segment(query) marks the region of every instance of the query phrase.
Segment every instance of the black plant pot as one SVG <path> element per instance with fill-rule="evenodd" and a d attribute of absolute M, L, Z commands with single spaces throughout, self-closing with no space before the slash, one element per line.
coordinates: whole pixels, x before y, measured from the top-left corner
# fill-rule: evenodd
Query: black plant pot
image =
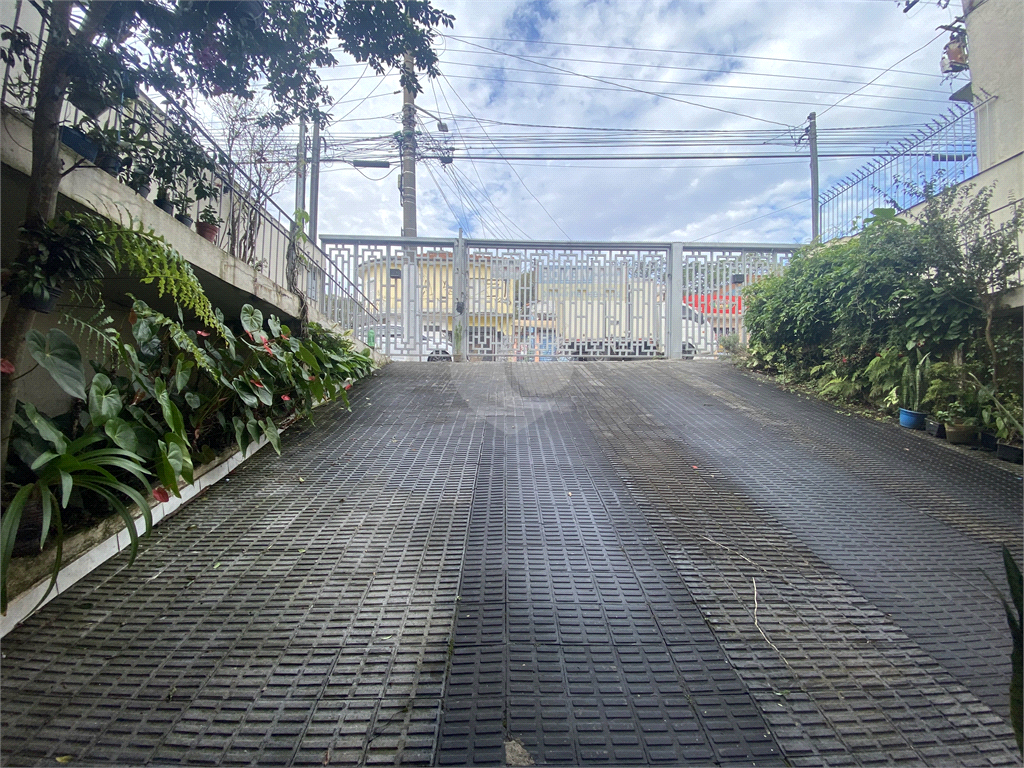
<path fill-rule="evenodd" d="M 174 214 L 174 205 L 173 201 L 158 198 L 154 203 L 157 207 L 163 211 L 168 214 Z"/>
<path fill-rule="evenodd" d="M 68 99 L 69 102 L 87 116 L 95 120 L 104 112 L 109 109 L 109 105 L 100 93 L 91 92 L 89 89 L 83 89 L 79 91 L 72 89 Z"/>
<path fill-rule="evenodd" d="M 97 167 L 113 177 L 117 177 L 121 169 L 123 161 L 121 157 L 114 155 L 100 154 L 95 160 Z"/>
<path fill-rule="evenodd" d="M 19 299 L 19 304 L 24 308 L 48 315 L 55 307 L 62 293 L 62 289 L 54 287 L 49 289 L 49 293 L 48 297 L 44 299 L 38 298 L 32 293 L 22 294 Z"/>
<path fill-rule="evenodd" d="M 141 185 L 135 190 L 143 199 L 147 199 L 151 191 L 151 187 L 148 183 L 144 185 Z"/>
<path fill-rule="evenodd" d="M 999 443 L 997 447 L 996 454 L 997 458 L 1008 462 L 1020 464 L 1024 463 L 1024 448 L 1003 443 Z"/>
<path fill-rule="evenodd" d="M 176 214 L 175 219 L 182 223 L 187 227 L 191 227 L 193 223 L 193 219 L 189 216 L 184 214 Z"/>
<path fill-rule="evenodd" d="M 62 126 L 60 135 L 63 144 L 90 162 L 95 162 L 98 152 L 98 145 L 83 132 L 68 126 Z"/>
<path fill-rule="evenodd" d="M 945 427 L 943 423 L 930 419 L 926 420 L 926 431 L 931 436 L 943 439 L 945 438 Z"/>
<path fill-rule="evenodd" d="M 995 435 L 984 431 L 979 432 L 980 448 L 987 451 L 997 451 L 997 439 Z"/>

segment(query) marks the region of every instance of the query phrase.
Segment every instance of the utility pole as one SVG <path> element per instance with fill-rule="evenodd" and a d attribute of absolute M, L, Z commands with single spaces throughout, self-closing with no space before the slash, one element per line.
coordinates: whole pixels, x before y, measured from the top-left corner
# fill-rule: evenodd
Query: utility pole
<path fill-rule="evenodd" d="M 403 92 L 401 192 L 403 212 L 402 237 L 413 238 L 417 237 L 416 202 L 416 179 L 415 172 L 416 152 L 415 129 L 416 120 L 415 93 L 406 87 Z M 418 278 L 416 262 L 417 250 L 415 244 L 404 248 L 401 295 L 405 343 L 409 345 L 410 351 L 419 351 L 421 332 L 417 303 L 418 289 Z M 406 52 L 403 65 L 405 72 L 411 73 L 414 67 L 412 52 Z"/>
<path fill-rule="evenodd" d="M 296 171 L 296 181 L 295 204 L 296 211 L 305 210 L 306 200 L 306 149 L 305 145 L 306 137 L 306 126 L 304 121 L 299 123 L 299 132 L 296 158 L 297 162 Z"/>
<path fill-rule="evenodd" d="M 820 235 L 819 185 L 818 168 L 818 157 L 816 113 L 812 111 L 808 118 L 809 122 L 808 133 L 810 152 L 811 189 L 811 206 L 812 242 L 817 242 Z"/>
<path fill-rule="evenodd" d="M 315 247 L 318 229 L 319 178 L 321 154 L 319 128 L 319 121 L 314 121 L 312 128 L 312 140 L 310 174 L 309 226 L 309 232 L 308 237 Z"/>
<path fill-rule="evenodd" d="M 402 237 L 417 237 L 416 204 L 416 188 L 415 155 L 416 151 L 415 130 L 415 93 L 407 88 L 403 92 L 403 109 L 402 116 L 403 134 L 402 157 L 402 192 L 403 222 Z M 411 72 L 413 65 L 412 53 L 406 52 L 403 66 L 407 72 Z"/>

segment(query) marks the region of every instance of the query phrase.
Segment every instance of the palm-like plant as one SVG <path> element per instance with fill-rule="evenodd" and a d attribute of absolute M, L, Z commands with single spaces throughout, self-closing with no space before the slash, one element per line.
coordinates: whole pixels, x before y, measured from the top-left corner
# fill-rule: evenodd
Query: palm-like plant
<path fill-rule="evenodd" d="M 62 560 L 63 530 L 62 511 L 67 510 L 74 488 L 89 490 L 104 498 L 124 519 L 131 538 L 131 560 L 136 556 L 138 544 L 135 522 L 124 501 L 125 496 L 143 511 L 147 533 L 152 527 L 151 511 L 144 495 L 114 474 L 115 470 L 127 472 L 148 489 L 147 472 L 141 465 L 142 460 L 135 453 L 119 447 L 93 447 L 100 442 L 106 444 L 105 435 L 93 431 L 71 441 L 48 419 L 27 402 L 24 406 L 24 421 L 21 426 L 30 428 L 41 441 L 20 441 L 15 448 L 36 475 L 35 481 L 22 486 L 11 501 L 0 522 L 0 612 L 7 612 L 7 573 L 22 513 L 29 501 L 38 500 L 42 507 L 42 531 L 39 549 L 46 545 L 52 523 L 56 528 L 56 555 L 50 584 L 42 599 L 47 596 L 55 584 Z M 39 443 L 45 449 L 38 451 Z"/>

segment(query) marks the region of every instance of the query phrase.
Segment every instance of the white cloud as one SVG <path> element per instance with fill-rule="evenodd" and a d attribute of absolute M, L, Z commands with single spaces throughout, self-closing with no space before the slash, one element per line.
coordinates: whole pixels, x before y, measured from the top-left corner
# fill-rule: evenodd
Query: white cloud
<path fill-rule="evenodd" d="M 482 135 L 479 120 L 608 128 L 731 130 L 793 129 L 797 136 L 811 111 L 819 112 L 819 128 L 918 124 L 945 111 L 952 86 L 937 78 L 941 38 L 886 73 L 881 72 L 936 36 L 936 26 L 951 21 L 954 12 L 922 2 L 908 15 L 892 0 L 658 2 L 619 0 L 436 1 L 458 17 L 452 35 L 441 42 L 443 78 L 426 84 L 417 104 L 444 117 L 457 150 L 460 134 Z M 452 235 L 463 225 L 471 236 L 519 237 L 590 240 L 694 240 L 801 242 L 810 236 L 809 171 L 806 160 L 568 161 L 504 163 L 458 159 L 445 169 L 435 160 L 418 164 L 420 235 Z M 395 173 L 380 181 L 367 180 L 348 166 L 331 165 L 321 180 L 320 232 L 397 236 L 402 222 Z M 394 75 L 381 84 L 376 77 L 331 83 L 338 97 L 355 84 L 336 114 L 355 108 L 348 121 L 331 127 L 326 134 L 391 134 L 398 130 L 401 100 Z M 670 147 L 624 149 L 635 154 L 703 153 L 777 151 L 786 147 Z M 821 160 L 821 190 L 864 162 L 864 158 Z M 554 131 L 537 133 L 520 148 L 505 147 L 506 154 L 531 155 L 547 151 L 537 143 L 557 137 Z M 685 94 L 671 100 L 600 82 L 612 77 L 630 77 L 648 81 L 620 81 L 634 89 Z M 483 125 L 493 137 L 526 132 L 518 127 Z M 324 72 L 326 78 L 357 77 L 361 65 Z M 829 110 L 829 106 L 878 75 L 878 83 Z M 434 119 L 424 118 L 425 129 L 439 138 Z M 586 155 L 587 149 L 553 150 Z M 590 81 L 552 68 L 588 75 Z M 544 43 L 510 42 L 510 37 Z M 369 171 L 374 180 L 386 172 Z"/>

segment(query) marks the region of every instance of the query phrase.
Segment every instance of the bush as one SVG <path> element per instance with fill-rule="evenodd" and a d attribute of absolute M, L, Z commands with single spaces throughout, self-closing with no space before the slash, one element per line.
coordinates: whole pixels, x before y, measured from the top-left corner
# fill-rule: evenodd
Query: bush
<path fill-rule="evenodd" d="M 993 393 L 1020 390 L 1021 359 L 1024 351 L 1019 320 L 996 318 L 997 292 L 1020 285 L 1018 274 L 1023 259 L 1016 244 L 1022 221 L 1020 210 L 1002 227 L 993 224 L 987 213 L 992 190 L 984 189 L 975 194 L 968 188 L 938 192 L 926 187 L 924 212 L 917 221 L 902 221 L 890 209 L 876 209 L 859 235 L 847 241 L 808 247 L 795 256 L 785 274 L 758 281 L 744 291 L 750 365 L 811 382 L 823 396 L 890 406 L 918 401 L 927 385 L 927 370 L 919 378 L 908 362 L 911 349 L 923 359 L 966 366 L 960 380 L 969 372 L 988 384 Z M 944 398 L 944 410 L 972 410 L 978 418 L 977 395 L 962 390 L 963 409 Z"/>

